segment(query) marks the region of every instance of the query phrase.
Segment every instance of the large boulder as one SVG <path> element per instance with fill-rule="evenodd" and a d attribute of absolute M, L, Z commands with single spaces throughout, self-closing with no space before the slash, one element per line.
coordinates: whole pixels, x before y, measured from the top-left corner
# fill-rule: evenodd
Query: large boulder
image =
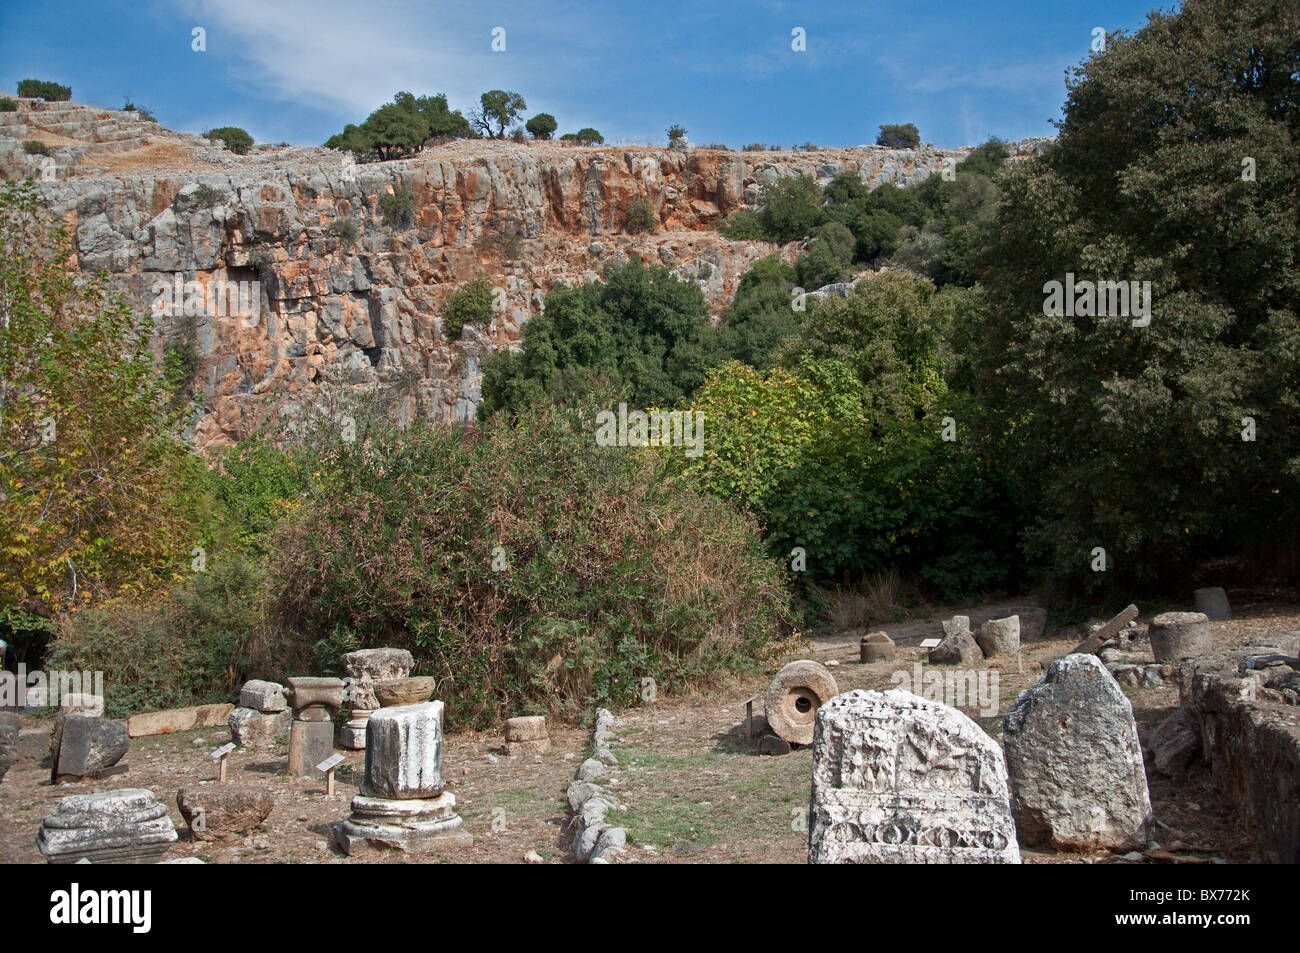
<path fill-rule="evenodd" d="M 63 717 L 62 724 L 57 726 L 52 755 L 51 778 L 55 782 L 97 777 L 114 768 L 128 752 L 130 744 L 127 726 L 119 721 L 87 716 Z"/>
<path fill-rule="evenodd" d="M 274 806 L 274 800 L 269 793 L 257 789 L 225 784 L 183 787 L 177 794 L 177 806 L 196 839 L 207 841 L 238 839 L 260 827 L 269 816 Z"/>
<path fill-rule="evenodd" d="M 1059 849 L 1127 849 L 1144 845 L 1152 813 L 1139 738 L 1130 703 L 1102 662 L 1094 655 L 1072 654 L 1053 662 L 1042 680 L 1020 696 L 1003 719 L 1003 740 L 1017 830 L 1024 845 L 1049 844 Z"/>
<path fill-rule="evenodd" d="M 986 657 L 1014 655 L 1020 651 L 1020 619 L 1014 615 L 1006 618 L 989 620 L 981 625 L 979 633 L 975 637 L 976 642 Z"/>
<path fill-rule="evenodd" d="M 1020 858 L 1009 804 L 1006 772 L 1000 747 L 969 718 L 952 707 L 900 690 L 877 692 L 857 689 L 832 698 L 818 710 L 814 743 L 809 831 L 810 863 L 1019 863 Z"/>

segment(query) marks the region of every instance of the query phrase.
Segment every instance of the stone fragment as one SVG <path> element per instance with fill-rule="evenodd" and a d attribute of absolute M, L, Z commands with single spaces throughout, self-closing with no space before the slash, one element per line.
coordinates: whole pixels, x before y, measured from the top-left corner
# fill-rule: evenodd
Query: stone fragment
<path fill-rule="evenodd" d="M 547 730 L 545 716 L 522 716 L 506 720 L 504 731 L 508 754 L 515 756 L 537 754 L 543 754 L 549 751 L 551 746 Z"/>
<path fill-rule="evenodd" d="M 274 800 L 270 794 L 256 789 L 226 784 L 183 787 L 177 794 L 177 806 L 196 839 L 205 841 L 238 839 L 260 827 L 269 816 L 274 806 Z"/>
<path fill-rule="evenodd" d="M 437 682 L 435 678 L 423 676 L 381 681 L 375 685 L 374 691 L 381 708 L 396 707 L 427 703 L 436 689 Z"/>
<path fill-rule="evenodd" d="M 792 744 L 808 744 L 812 742 L 817 709 L 839 693 L 834 677 L 825 667 L 811 660 L 800 660 L 786 665 L 771 682 L 765 695 L 765 714 L 770 730 Z"/>
<path fill-rule="evenodd" d="M 1211 629 L 1206 615 L 1199 612 L 1170 612 L 1157 615 L 1150 624 L 1148 630 L 1153 655 L 1156 661 L 1172 663 L 1209 654 L 1213 646 Z"/>
<path fill-rule="evenodd" d="M 54 782 L 100 777 L 114 769 L 129 750 L 130 741 L 127 726 L 121 722 L 87 716 L 72 716 L 64 719 L 57 735 L 57 746 L 52 756 L 51 777 Z"/>
<path fill-rule="evenodd" d="M 1028 845 L 1048 843 L 1058 849 L 1123 849 L 1144 846 L 1152 812 L 1137 729 L 1128 699 L 1098 657 L 1088 654 L 1071 654 L 1052 663 L 1043 679 L 1020 696 L 1003 720 L 1003 741 L 1011 790 L 1011 801 L 1021 842 Z"/>
<path fill-rule="evenodd" d="M 52 733 L 52 729 L 47 726 L 20 730 L 17 741 L 17 752 L 20 759 L 40 761 L 50 756 Z"/>
<path fill-rule="evenodd" d="M 952 619 L 942 622 L 942 627 L 945 637 L 951 636 L 963 632 L 971 634 L 971 624 L 969 616 L 959 615 L 955 615 Z"/>
<path fill-rule="evenodd" d="M 984 656 L 982 651 L 968 628 L 953 627 L 950 632 L 945 622 L 945 636 L 938 646 L 934 647 L 928 655 L 928 661 L 933 664 L 948 664 L 973 665 L 983 661 Z"/>
<path fill-rule="evenodd" d="M 895 658 L 896 646 L 893 640 L 884 632 L 872 632 L 860 640 L 860 660 L 863 665 L 876 662 L 892 662 Z"/>
<path fill-rule="evenodd" d="M 508 754 L 512 756 L 537 755 L 544 754 L 550 751 L 551 745 L 549 739 L 541 739 L 527 741 L 507 742 L 505 746 Z"/>
<path fill-rule="evenodd" d="M 37 845 L 47 862 L 54 864 L 71 864 L 86 861 L 93 863 L 155 863 L 178 836 L 165 808 L 150 790 L 128 788 L 102 793 L 78 795 L 62 798 L 56 811 L 44 819 L 37 835 Z"/>
<path fill-rule="evenodd" d="M 414 663 L 413 655 L 405 649 L 387 648 L 374 648 L 351 652 L 342 656 L 343 665 L 351 680 L 353 707 L 370 710 L 381 707 L 374 693 L 374 687 L 378 682 L 407 678 Z"/>
<path fill-rule="evenodd" d="M 354 797 L 351 803 L 351 816 L 334 828 L 334 841 L 346 854 L 351 855 L 367 850 L 395 850 L 415 854 L 434 848 L 454 846 L 467 846 L 473 842 L 472 836 L 464 830 L 462 820 L 455 810 L 456 798 L 452 792 L 445 791 L 435 798 L 390 799 L 361 795 Z"/>
<path fill-rule="evenodd" d="M 268 747 L 284 740 L 289 736 L 292 723 L 292 714 L 287 708 L 278 712 L 268 713 L 245 707 L 234 708 L 229 716 L 228 723 L 233 741 L 241 747 L 255 748 Z"/>
<path fill-rule="evenodd" d="M 334 726 L 332 722 L 303 721 L 292 721 L 291 726 L 288 759 L 288 773 L 295 777 L 322 777 L 323 773 L 315 766 L 330 757 L 334 748 Z"/>
<path fill-rule="evenodd" d="M 1130 624 L 1138 617 L 1139 611 L 1136 605 L 1131 604 L 1078 644 L 1070 654 L 1086 654 L 1095 653 L 1101 645 L 1118 635 L 1119 631 Z"/>
<path fill-rule="evenodd" d="M 1020 621 L 1016 615 L 1005 618 L 986 621 L 981 625 L 979 633 L 974 638 L 986 658 L 1018 654 L 1020 646 Z"/>
<path fill-rule="evenodd" d="M 354 750 L 364 749 L 366 741 L 365 729 L 370 714 L 381 706 L 374 689 L 378 683 L 407 678 L 414 661 L 410 651 L 394 648 L 374 648 L 347 653 L 341 659 L 348 675 L 349 697 L 352 707 L 350 719 L 340 732 L 340 746 Z M 427 701 L 427 696 L 417 701 Z"/>
<path fill-rule="evenodd" d="M 1194 592 L 1194 605 L 1195 611 L 1202 613 L 1211 621 L 1222 621 L 1232 619 L 1229 600 L 1224 589 L 1220 587 L 1197 588 Z"/>
<path fill-rule="evenodd" d="M 399 800 L 436 797 L 442 793 L 444 785 L 441 768 L 443 738 L 442 725 L 443 705 L 440 700 L 422 704 L 380 709 L 371 715 L 367 728 L 365 777 L 360 791 L 366 796 Z"/>
<path fill-rule="evenodd" d="M 289 708 L 284 693 L 284 687 L 278 683 L 261 680 L 250 680 L 243 685 L 240 692 L 239 707 L 252 710 L 259 713 L 276 713 L 285 711 Z"/>
<path fill-rule="evenodd" d="M 509 719 L 505 722 L 504 734 L 507 742 L 542 740 L 548 738 L 545 716 L 522 716 Z"/>
<path fill-rule="evenodd" d="M 225 724 L 234 706 L 227 704 L 215 704 L 140 714 L 130 717 L 127 721 L 127 726 L 130 737 L 137 738 L 186 731 Z"/>
<path fill-rule="evenodd" d="M 1008 801 L 1006 774 L 999 745 L 960 711 L 902 690 L 877 692 L 857 689 L 833 698 L 821 707 L 816 718 L 809 827 L 809 862 L 814 863 L 1019 863 L 1020 858 Z"/>
<path fill-rule="evenodd" d="M 1019 618 L 1020 626 L 1020 639 L 1022 643 L 1035 641 L 1044 637 L 1046 630 L 1047 610 L 1043 608 L 1030 606 L 1013 606 L 1010 611 Z"/>
<path fill-rule="evenodd" d="M 286 699 L 293 708 L 295 721 L 304 722 L 327 722 L 332 720 L 333 714 L 343 704 L 344 684 L 341 679 L 325 677 L 295 677 L 287 680 Z"/>
<path fill-rule="evenodd" d="M 1146 746 L 1150 759 L 1158 771 L 1169 777 L 1180 778 L 1185 776 L 1190 765 L 1201 753 L 1200 726 L 1194 713 L 1188 709 L 1180 707 L 1163 720 L 1155 730 Z"/>

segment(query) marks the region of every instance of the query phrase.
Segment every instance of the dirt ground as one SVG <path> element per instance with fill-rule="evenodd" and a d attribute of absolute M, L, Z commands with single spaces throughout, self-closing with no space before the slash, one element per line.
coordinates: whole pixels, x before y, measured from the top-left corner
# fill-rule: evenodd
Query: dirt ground
<path fill-rule="evenodd" d="M 621 762 L 609 787 L 621 803 L 609 819 L 629 830 L 628 860 L 646 863 L 805 863 L 811 750 L 803 747 L 783 756 L 762 756 L 744 734 L 744 700 L 766 689 L 772 670 L 687 695 L 658 699 L 653 705 L 621 712 L 615 754 Z M 0 786 L 0 863 L 41 863 L 34 839 L 40 823 L 64 795 L 126 787 L 147 787 L 165 802 L 181 836 L 166 857 L 197 857 L 209 863 L 333 863 L 412 862 L 403 855 L 345 857 L 329 844 L 329 825 L 344 818 L 363 772 L 364 752 L 346 752 L 333 798 L 326 796 L 324 781 L 285 776 L 286 746 L 229 755 L 230 782 L 271 790 L 277 805 L 261 831 L 231 845 L 192 840 L 174 801 L 181 786 L 215 783 L 216 767 L 210 752 L 230 739 L 225 729 L 204 730 L 135 740 L 126 759 L 130 773 L 96 782 L 51 786 L 47 769 L 30 760 L 16 763 Z M 448 736 L 443 770 L 474 845 L 421 856 L 423 862 L 518 863 L 530 849 L 549 862 L 570 862 L 563 792 L 585 754 L 587 733 L 579 728 L 551 726 L 552 750 L 544 755 L 509 757 L 500 734 L 464 732 Z M 1160 848 L 1150 862 L 1245 862 L 1251 847 L 1202 764 L 1177 785 L 1150 769 L 1148 775 Z M 798 657 L 813 657 L 829 665 L 840 690 L 897 688 L 891 674 L 910 671 L 927 653 L 918 644 L 938 623 L 932 618 L 885 627 L 899 643 L 896 661 L 862 666 L 857 660 L 856 635 L 818 640 Z M 1043 676 L 1042 662 L 1066 653 L 1079 639 L 1078 630 L 1049 631 L 1047 639 L 1024 645 L 1021 659 L 984 664 L 998 672 L 997 714 L 964 711 L 999 740 L 1002 716 L 1018 694 Z M 1300 608 L 1273 604 L 1235 606 L 1236 619 L 1214 625 L 1217 640 L 1226 646 L 1254 635 L 1300 630 Z M 1153 730 L 1178 702 L 1176 686 L 1149 689 L 1126 688 L 1142 735 Z M 1110 862 L 1111 854 L 1070 854 L 1025 850 L 1026 863 Z"/>

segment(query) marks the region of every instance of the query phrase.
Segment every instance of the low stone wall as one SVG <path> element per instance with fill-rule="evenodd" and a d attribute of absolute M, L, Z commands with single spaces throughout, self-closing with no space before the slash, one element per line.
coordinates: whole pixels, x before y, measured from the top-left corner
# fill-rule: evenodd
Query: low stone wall
<path fill-rule="evenodd" d="M 1271 863 L 1300 863 L 1300 674 L 1295 645 L 1258 645 L 1248 645 L 1214 657 L 1183 663 L 1180 670 L 1180 698 L 1182 706 L 1193 715 L 1200 734 L 1201 752 L 1211 769 L 1216 785 L 1238 808 L 1254 843 L 1256 861 Z"/>
<path fill-rule="evenodd" d="M 580 863 L 616 863 L 625 857 L 626 829 L 606 823 L 606 814 L 616 806 L 613 798 L 600 783 L 607 780 L 618 763 L 610 747 L 614 734 L 615 719 L 607 709 L 597 709 L 592 736 L 591 754 L 579 767 L 573 780 L 566 789 L 566 798 L 571 816 L 572 844 L 575 859 Z"/>

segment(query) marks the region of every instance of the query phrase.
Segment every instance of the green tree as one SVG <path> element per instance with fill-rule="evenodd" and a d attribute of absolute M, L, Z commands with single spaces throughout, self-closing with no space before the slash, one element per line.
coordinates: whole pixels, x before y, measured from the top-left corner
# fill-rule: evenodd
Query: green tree
<path fill-rule="evenodd" d="M 471 121 L 487 136 L 500 139 L 505 138 L 506 131 L 527 107 L 523 96 L 518 93 L 501 90 L 492 90 L 481 94 L 479 107 Z"/>
<path fill-rule="evenodd" d="M 417 152 L 425 139 L 428 127 L 417 113 L 394 103 L 390 103 L 381 107 L 369 116 L 363 126 L 365 141 L 386 160 Z"/>
<path fill-rule="evenodd" d="M 1133 36 L 1118 35 L 1072 74 L 1057 146 L 1042 158 L 1019 163 L 1003 177 L 1003 200 L 980 263 L 989 301 L 976 340 L 985 340 L 979 375 L 1015 450 L 1009 455 L 1036 515 L 1026 539 L 1029 554 L 1064 591 L 1125 602 L 1138 587 L 1182 586 L 1193 561 L 1295 535 L 1300 492 L 1300 230 L 1295 207 L 1300 188 L 1300 82 L 1297 78 L 1300 10 L 1285 0 L 1188 0 L 1176 14 L 1154 13 Z M 1150 323 L 1141 315 L 1046 315 L 1047 282 L 1066 282 L 1069 273 L 1076 281 L 1151 282 Z M 1106 572 L 1092 571 L 1098 546 L 1107 552 Z"/>
<path fill-rule="evenodd" d="M 645 268 L 636 259 L 621 268 L 609 267 L 604 280 L 573 288 L 559 287 L 548 294 L 543 313 L 530 319 L 524 327 L 522 352 L 500 352 L 485 358 L 481 418 L 506 408 L 516 412 L 543 399 L 568 406 L 587 398 L 600 378 L 614 384 L 626 398 L 641 407 L 669 406 L 700 384 L 708 362 L 700 337 L 707 324 L 707 305 L 701 289 L 694 282 L 677 279 L 665 268 Z"/>
<path fill-rule="evenodd" d="M 526 131 L 536 140 L 550 140 L 558 126 L 554 116 L 546 113 L 539 113 L 525 123 Z"/>
<path fill-rule="evenodd" d="M 45 211 L 32 184 L 0 183 L 0 404 L 0 607 L 17 606 L 42 615 L 122 592 L 137 592 L 189 569 L 190 549 L 206 541 L 190 507 L 201 467 L 175 438 L 177 418 L 169 408 L 170 391 L 149 347 L 151 318 L 135 316 L 124 302 L 109 293 L 107 276 L 89 279 L 77 272 L 69 236 Z"/>
<path fill-rule="evenodd" d="M 800 175 L 782 177 L 763 186 L 762 193 L 762 223 L 765 231 L 772 241 L 787 242 L 803 238 L 810 234 L 821 219 L 821 189 L 811 177 Z"/>
<path fill-rule="evenodd" d="M 206 138 L 221 141 L 228 150 L 236 154 L 243 155 L 248 152 L 253 143 L 251 135 L 241 128 L 235 127 L 220 127 L 208 131 L 204 134 Z"/>
<path fill-rule="evenodd" d="M 17 87 L 17 96 L 25 98 L 37 98 L 49 101 L 69 101 L 71 97 L 71 88 L 54 82 L 31 79 L 25 79 L 18 82 Z"/>
<path fill-rule="evenodd" d="M 899 149 L 916 149 L 920 144 L 920 138 L 918 128 L 910 122 L 905 124 L 882 124 L 875 144 L 890 148 Z"/>

